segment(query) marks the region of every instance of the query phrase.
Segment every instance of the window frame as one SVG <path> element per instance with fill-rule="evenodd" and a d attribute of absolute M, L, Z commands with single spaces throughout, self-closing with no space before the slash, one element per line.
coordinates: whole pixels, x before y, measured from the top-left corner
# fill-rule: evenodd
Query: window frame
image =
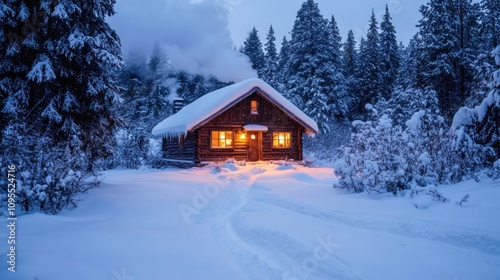
<path fill-rule="evenodd" d="M 229 130 L 222 129 L 218 130 L 211 130 L 210 133 L 210 147 L 211 149 L 224 150 L 229 150 L 234 149 L 234 145 L 235 143 L 234 139 L 235 133 L 233 130 Z M 226 147 L 221 147 L 220 144 L 221 139 L 226 143 Z M 219 144 L 216 146 L 214 146 L 214 140 L 217 140 Z M 226 137 L 227 133 L 228 133 L 232 134 L 230 138 Z M 221 132 L 224 132 L 224 138 L 221 138 Z M 217 133 L 218 137 L 214 139 L 214 133 Z M 230 146 L 227 146 L 228 142 L 229 141 L 231 142 Z"/>
<path fill-rule="evenodd" d="M 253 115 L 258 115 L 259 113 L 259 102 L 256 100 L 251 100 L 250 107 L 250 114 Z"/>
<path fill-rule="evenodd" d="M 272 149 L 291 149 L 292 147 L 292 132 L 288 131 L 275 131 L 273 132 L 272 133 Z M 280 136 L 281 133 L 283 136 L 284 146 L 282 147 L 279 146 Z M 275 140 L 275 136 L 277 133 L 277 137 Z M 276 142 L 279 145 L 275 145 Z M 288 136 L 289 136 L 289 138 L 285 137 Z M 286 145 L 287 143 L 288 145 L 288 146 Z"/>

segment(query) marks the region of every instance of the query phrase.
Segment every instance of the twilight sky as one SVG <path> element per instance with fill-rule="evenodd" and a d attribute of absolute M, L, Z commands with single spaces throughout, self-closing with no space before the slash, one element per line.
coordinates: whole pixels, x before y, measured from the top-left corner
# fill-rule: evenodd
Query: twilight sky
<path fill-rule="evenodd" d="M 297 12 L 305 0 L 118 0 L 115 9 L 117 14 L 109 19 L 110 24 L 120 35 L 125 56 L 132 50 L 151 53 L 154 42 L 158 41 L 169 56 L 174 68 L 200 74 L 211 74 L 224 81 L 237 81 L 256 76 L 248 61 L 247 57 L 234 50 L 235 46 L 239 48 L 252 28 L 256 26 L 263 44 L 270 25 L 274 27 L 278 46 L 285 35 L 289 38 Z M 380 21 L 387 3 L 390 8 L 399 41 L 407 43 L 416 31 L 415 26 L 420 17 L 419 6 L 425 4 L 428 0 L 315 0 L 324 16 L 329 19 L 334 14 L 344 40 L 349 29 L 353 29 L 358 43 L 361 36 L 365 36 L 368 21 L 373 8 Z"/>
<path fill-rule="evenodd" d="M 388 5 L 397 31 L 398 41 L 403 41 L 406 45 L 416 32 L 416 25 L 421 16 L 419 9 L 421 5 L 427 3 L 427 0 L 314 0 L 318 3 L 320 10 L 324 17 L 330 19 L 333 14 L 337 22 L 343 39 L 347 38 L 347 33 L 351 28 L 354 32 L 357 43 L 362 36 L 366 37 L 366 31 L 371 14 L 372 9 L 375 11 L 379 24 L 385 11 L 385 5 Z M 271 24 L 275 30 L 277 41 L 281 42 L 283 36 L 290 38 L 289 33 L 293 26 L 297 12 L 300 8 L 304 0 L 234 0 L 226 2 L 232 3 L 231 9 L 228 16 L 229 20 L 229 26 L 234 43 L 239 47 L 246 38 L 248 32 L 255 26 L 259 32 L 262 42 L 265 43 L 265 37 Z"/>

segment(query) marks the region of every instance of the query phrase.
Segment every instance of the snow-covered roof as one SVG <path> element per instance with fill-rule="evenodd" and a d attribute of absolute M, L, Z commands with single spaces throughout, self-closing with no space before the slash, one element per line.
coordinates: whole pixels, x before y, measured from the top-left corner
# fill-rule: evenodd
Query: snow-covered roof
<path fill-rule="evenodd" d="M 182 108 L 179 112 L 165 119 L 153 128 L 152 133 L 155 136 L 173 136 L 182 135 L 194 130 L 216 117 L 238 102 L 242 100 L 251 94 L 257 89 L 271 102 L 288 114 L 293 119 L 305 127 L 306 131 L 309 135 L 315 135 L 318 131 L 318 127 L 316 122 L 310 118 L 273 88 L 262 80 L 256 78 L 252 78 L 220 89 L 209 93 Z"/>
<path fill-rule="evenodd" d="M 266 132 L 268 131 L 268 127 L 266 126 L 254 124 L 247 124 L 249 125 L 244 125 L 243 128 L 244 129 L 248 131 L 259 131 Z"/>

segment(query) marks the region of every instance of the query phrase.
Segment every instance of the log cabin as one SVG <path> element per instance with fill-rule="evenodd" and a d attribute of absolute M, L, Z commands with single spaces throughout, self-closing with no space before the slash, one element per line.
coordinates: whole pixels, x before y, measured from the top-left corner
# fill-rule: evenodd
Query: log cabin
<path fill-rule="evenodd" d="M 152 133 L 155 137 L 162 137 L 162 146 L 163 156 L 166 161 L 189 164 L 197 164 L 206 162 L 223 161 L 230 158 L 252 162 L 274 160 L 302 160 L 302 138 L 304 134 L 312 136 L 318 133 L 317 123 L 305 114 L 273 88 L 262 80 L 253 78 L 223 88 L 207 94 L 182 108 L 182 100 L 174 100 L 174 114 L 162 121 L 153 128 Z"/>

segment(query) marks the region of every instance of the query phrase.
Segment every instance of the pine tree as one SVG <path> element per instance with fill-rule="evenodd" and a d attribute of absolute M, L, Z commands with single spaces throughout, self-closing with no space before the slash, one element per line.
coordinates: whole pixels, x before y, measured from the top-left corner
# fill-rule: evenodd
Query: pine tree
<path fill-rule="evenodd" d="M 392 19 L 389 10 L 388 5 L 386 5 L 386 11 L 381 24 L 380 42 L 381 52 L 382 88 L 381 94 L 386 100 L 389 99 L 391 94 L 394 89 L 395 84 L 398 74 L 400 65 L 400 61 L 399 48 L 397 42 L 396 35 L 396 31 L 392 23 Z"/>
<path fill-rule="evenodd" d="M 115 151 L 112 162 L 109 165 L 110 168 L 120 167 L 131 168 L 138 168 L 143 160 L 143 146 L 139 145 L 141 141 L 138 141 L 138 136 L 143 135 L 136 132 L 145 130 L 142 126 L 139 128 L 144 115 L 143 97 L 145 96 L 147 89 L 148 69 L 146 57 L 140 54 L 132 53 L 125 58 L 125 63 L 119 75 L 119 83 L 124 89 L 122 94 L 123 102 L 120 103 L 117 109 L 119 115 L 124 121 L 125 125 L 115 133 L 116 143 Z"/>
<path fill-rule="evenodd" d="M 480 104 L 485 95 L 487 95 L 490 89 L 488 85 L 490 82 L 488 78 L 489 74 L 494 70 L 495 62 L 490 54 L 491 50 L 500 44 L 500 0 L 483 0 L 477 10 L 479 20 L 478 33 L 475 37 L 474 43 L 478 50 L 478 51 L 472 65 L 473 71 L 473 79 L 471 87 L 472 91 L 465 105 L 469 107 L 473 107 Z"/>
<path fill-rule="evenodd" d="M 334 65 L 339 69 L 341 69 L 343 65 L 342 56 L 342 39 L 338 26 L 333 14 L 329 23 L 329 28 L 331 33 L 332 39 L 332 60 Z"/>
<path fill-rule="evenodd" d="M 288 71 L 287 92 L 292 100 L 298 100 L 297 105 L 307 114 L 317 121 L 323 132 L 330 131 L 329 125 L 332 113 L 340 116 L 345 114 L 340 103 L 335 104 L 331 103 L 335 94 L 340 93 L 335 91 L 338 84 L 335 80 L 335 76 L 338 72 L 332 60 L 332 36 L 328 26 L 328 21 L 324 19 L 320 12 L 318 5 L 312 0 L 308 0 L 302 4 L 302 8 L 298 11 L 295 23 L 291 33 L 292 37 L 289 45 L 290 65 Z M 336 99 L 336 102 L 343 102 L 342 100 Z"/>
<path fill-rule="evenodd" d="M 50 3 L 46 1 L 4 1 L 0 3 L 0 90 L 2 98 L 1 111 L 2 150 L 0 154 L 2 168 L 10 164 L 17 164 L 26 176 L 18 177 L 18 196 L 21 207 L 26 211 L 39 210 L 55 213 L 66 207 L 76 206 L 78 194 L 98 185 L 85 179 L 97 171 L 100 160 L 111 155 L 114 143 L 113 131 L 119 121 L 112 109 L 119 99 L 114 73 L 122 64 L 119 38 L 106 22 L 106 17 L 114 15 L 113 2 L 89 2 L 68 0 Z"/>
<path fill-rule="evenodd" d="M 354 36 L 353 30 L 349 30 L 346 42 L 344 43 L 343 50 L 343 59 L 344 73 L 345 77 L 354 77 L 356 72 L 357 57 L 356 42 Z"/>
<path fill-rule="evenodd" d="M 268 34 L 266 38 L 265 51 L 265 65 L 263 73 L 263 79 L 274 88 L 278 88 L 277 74 L 278 68 L 278 55 L 275 43 L 274 29 L 271 24 Z"/>
<path fill-rule="evenodd" d="M 500 45 L 491 53 L 495 58 L 497 69 L 490 77 L 490 91 L 480 104 L 476 108 L 463 107 L 454 115 L 453 126 L 456 136 L 455 145 L 455 149 L 461 152 L 464 160 L 462 163 L 464 169 L 475 171 L 475 168 L 490 164 L 496 159 L 500 158 L 500 57 Z"/>
<path fill-rule="evenodd" d="M 476 38 L 477 32 L 477 5 L 473 5 L 471 0 L 431 0 L 428 4 L 421 7 L 422 18 L 419 23 L 419 34 L 422 41 L 419 51 L 419 66 L 417 70 L 421 84 L 417 85 L 423 88 L 430 87 L 437 91 L 441 110 L 448 120 L 458 108 L 471 94 L 471 82 L 473 78 L 472 60 L 477 54 Z"/>
<path fill-rule="evenodd" d="M 265 62 L 264 53 L 262 49 L 262 44 L 258 35 L 258 32 L 255 27 L 254 27 L 250 33 L 245 41 L 243 47 L 241 51 L 249 57 L 252 64 L 252 68 L 257 71 L 258 77 L 262 78 L 264 74 Z"/>
<path fill-rule="evenodd" d="M 122 95 L 123 101 L 119 106 L 118 110 L 121 118 L 127 123 L 133 120 L 138 120 L 141 116 L 140 105 L 135 101 L 143 96 L 146 90 L 147 76 L 148 71 L 146 62 L 148 61 L 143 54 L 134 52 L 128 55 L 124 61 L 124 65 L 119 74 L 118 79 L 119 84 L 123 87 Z M 122 109 L 126 103 L 127 108 L 123 110 Z"/>
<path fill-rule="evenodd" d="M 331 78 L 332 91 L 329 97 L 328 103 L 333 116 L 339 119 L 343 119 L 347 117 L 348 113 L 348 107 L 349 103 L 346 86 L 346 80 L 343 71 L 342 48 L 342 40 L 338 26 L 333 15 L 327 27 L 330 29 L 331 43 L 331 61 L 334 68 L 333 76 Z"/>
<path fill-rule="evenodd" d="M 356 48 L 356 42 L 354 38 L 354 34 L 351 29 L 348 33 L 347 39 L 343 46 L 342 61 L 343 59 L 343 73 L 345 78 L 346 96 L 347 98 L 346 103 L 348 108 L 348 116 L 352 117 L 357 111 L 356 107 L 359 102 L 357 92 L 358 89 L 357 84 L 357 72 L 356 74 L 358 59 L 358 54 Z"/>
<path fill-rule="evenodd" d="M 382 68 L 380 56 L 380 43 L 378 29 L 378 24 L 373 10 L 366 39 L 361 41 L 358 68 L 358 82 L 359 86 L 358 91 L 359 96 L 358 113 L 362 115 L 365 110 L 365 105 L 369 103 L 373 105 L 383 98 L 382 94 Z"/>
<path fill-rule="evenodd" d="M 482 15 L 480 20 L 482 24 L 481 28 L 482 48 L 488 52 L 492 49 L 496 48 L 500 43 L 500 0 L 481 0 Z"/>
<path fill-rule="evenodd" d="M 399 80 L 397 84 L 401 86 L 403 89 L 412 88 L 422 88 L 418 85 L 422 85 L 424 82 L 418 79 L 423 77 L 417 73 L 421 62 L 419 59 L 420 55 L 418 51 L 422 49 L 421 45 L 422 41 L 417 33 L 410 41 L 404 52 L 404 56 L 401 57 L 401 65 L 399 73 Z"/>
<path fill-rule="evenodd" d="M 282 41 L 278 59 L 278 72 L 277 77 L 278 87 L 277 89 L 281 92 L 294 104 L 298 104 L 298 100 L 295 100 L 288 94 L 287 89 L 288 79 L 290 67 L 290 56 L 289 43 L 285 35 Z"/>

